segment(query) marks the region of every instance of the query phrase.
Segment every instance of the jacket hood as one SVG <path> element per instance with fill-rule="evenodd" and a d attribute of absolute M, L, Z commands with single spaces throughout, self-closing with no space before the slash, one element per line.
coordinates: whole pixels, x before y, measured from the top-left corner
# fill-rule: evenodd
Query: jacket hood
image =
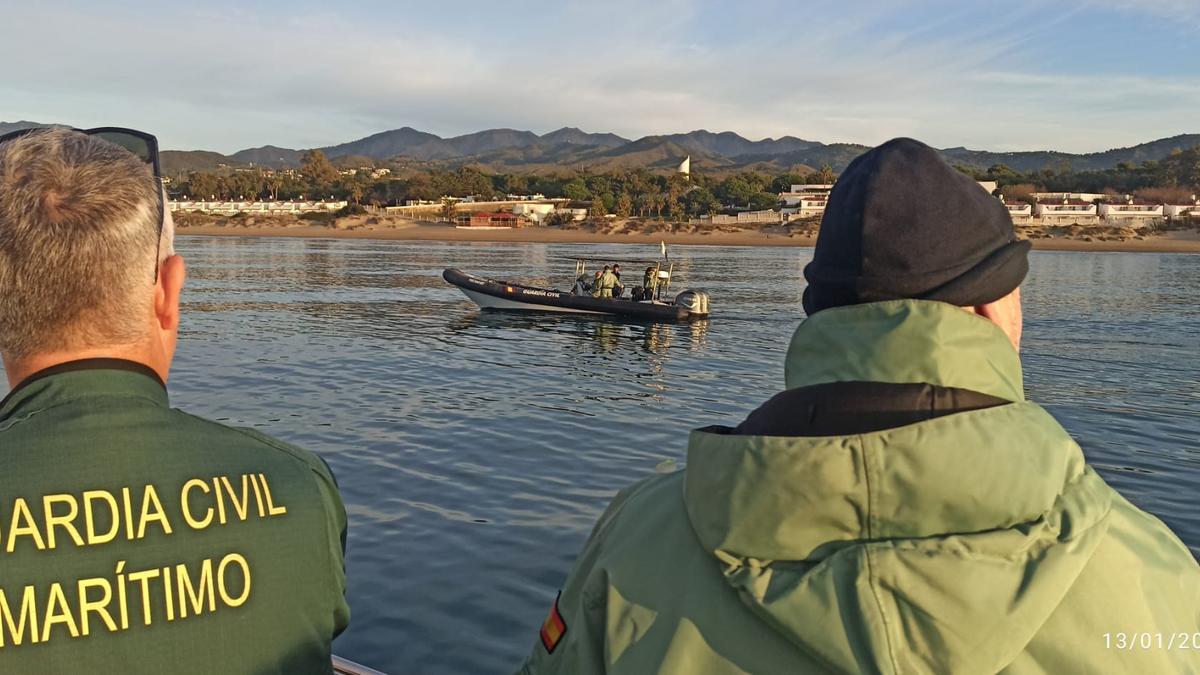
<path fill-rule="evenodd" d="M 1107 530 L 1111 491 L 1086 464 L 1078 446 L 1047 412 L 1023 399 L 1019 359 L 1003 333 L 990 322 L 940 302 L 897 301 L 826 310 L 805 321 L 796 332 L 787 356 L 788 387 L 836 381 L 921 382 L 969 389 L 1012 400 L 1010 405 L 951 415 L 885 431 L 842 437 L 786 437 L 740 436 L 706 430 L 692 432 L 684 498 L 690 521 L 702 545 L 717 558 L 730 585 L 765 622 L 839 673 L 996 673 L 1018 655 L 1061 602 Z"/>

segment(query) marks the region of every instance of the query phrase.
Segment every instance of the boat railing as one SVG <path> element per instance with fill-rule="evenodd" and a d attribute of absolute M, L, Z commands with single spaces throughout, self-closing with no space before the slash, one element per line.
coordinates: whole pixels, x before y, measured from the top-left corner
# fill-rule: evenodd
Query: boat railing
<path fill-rule="evenodd" d="M 384 673 L 341 657 L 334 655 L 332 658 L 333 671 L 335 675 L 385 675 Z"/>

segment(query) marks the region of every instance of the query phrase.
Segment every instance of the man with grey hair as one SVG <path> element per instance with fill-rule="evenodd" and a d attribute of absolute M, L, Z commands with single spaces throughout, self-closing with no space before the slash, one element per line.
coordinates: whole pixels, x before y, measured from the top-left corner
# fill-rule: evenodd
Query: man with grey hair
<path fill-rule="evenodd" d="M 226 427 L 170 408 L 165 385 L 177 344 L 185 265 L 173 249 L 173 226 L 158 179 L 157 146 L 152 136 L 129 130 L 51 129 L 0 137 L 0 352 L 11 390 L 0 407 L 0 672 L 292 673 L 330 672 L 331 642 L 348 624 L 344 569 L 346 513 L 329 467 L 319 457 L 251 430 Z"/>

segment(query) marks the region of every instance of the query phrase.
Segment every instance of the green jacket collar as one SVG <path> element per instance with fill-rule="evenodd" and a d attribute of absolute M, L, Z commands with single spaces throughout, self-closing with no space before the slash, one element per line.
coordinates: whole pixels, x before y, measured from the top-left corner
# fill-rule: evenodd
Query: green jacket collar
<path fill-rule="evenodd" d="M 944 303 L 918 300 L 901 300 L 874 303 L 822 310 L 804 321 L 795 332 L 789 347 L 785 365 L 785 381 L 788 389 L 837 381 L 864 381 L 898 383 L 924 383 L 970 390 L 1013 401 L 1024 401 L 1021 366 L 1018 354 L 1002 330 L 989 320 Z"/>
<path fill-rule="evenodd" d="M 0 403 L 0 425 L 13 418 L 72 400 L 102 396 L 121 396 L 142 398 L 164 407 L 168 405 L 168 397 L 165 385 L 154 370 L 142 364 L 122 359 L 97 358 L 74 361 L 56 365 L 33 374 L 17 385 Z"/>
<path fill-rule="evenodd" d="M 835 381 L 918 382 L 968 389 L 1013 401 L 1010 405 L 958 414 L 874 433 L 839 437 L 775 437 L 730 435 L 703 430 L 693 432 L 689 443 L 686 500 L 694 527 L 707 548 L 765 560 L 817 560 L 846 543 L 866 540 L 915 538 L 1006 528 L 1038 518 L 1083 471 L 1084 459 L 1077 445 L 1047 412 L 1024 399 L 1019 359 L 1004 333 L 989 321 L 940 302 L 891 301 L 822 311 L 803 323 L 796 331 L 787 356 L 786 377 L 788 388 Z"/>

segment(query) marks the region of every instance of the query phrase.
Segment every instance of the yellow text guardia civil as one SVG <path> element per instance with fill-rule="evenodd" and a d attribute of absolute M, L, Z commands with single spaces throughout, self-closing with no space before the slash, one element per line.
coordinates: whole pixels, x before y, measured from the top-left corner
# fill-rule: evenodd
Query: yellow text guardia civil
<path fill-rule="evenodd" d="M 217 611 L 218 606 L 239 607 L 249 599 L 252 582 L 249 562 L 238 552 L 225 552 L 189 565 L 184 563 L 127 571 L 125 561 L 119 561 L 114 570 L 97 570 L 97 576 L 34 586 L 0 588 L 0 648 L 50 641 L 56 635 L 84 637 L 100 626 L 110 632 Z M 155 533 L 169 537 L 181 527 L 194 531 L 255 518 L 261 519 L 285 516 L 288 508 L 274 500 L 267 477 L 261 473 L 188 479 L 179 488 L 179 513 L 167 513 L 156 485 L 44 495 L 39 499 L 15 498 L 7 514 L 0 512 L 0 522 L 9 526 L 0 531 L 0 549 L 5 555 L 32 547 L 41 552 L 68 546 L 100 546 L 119 539 L 134 542 Z"/>

